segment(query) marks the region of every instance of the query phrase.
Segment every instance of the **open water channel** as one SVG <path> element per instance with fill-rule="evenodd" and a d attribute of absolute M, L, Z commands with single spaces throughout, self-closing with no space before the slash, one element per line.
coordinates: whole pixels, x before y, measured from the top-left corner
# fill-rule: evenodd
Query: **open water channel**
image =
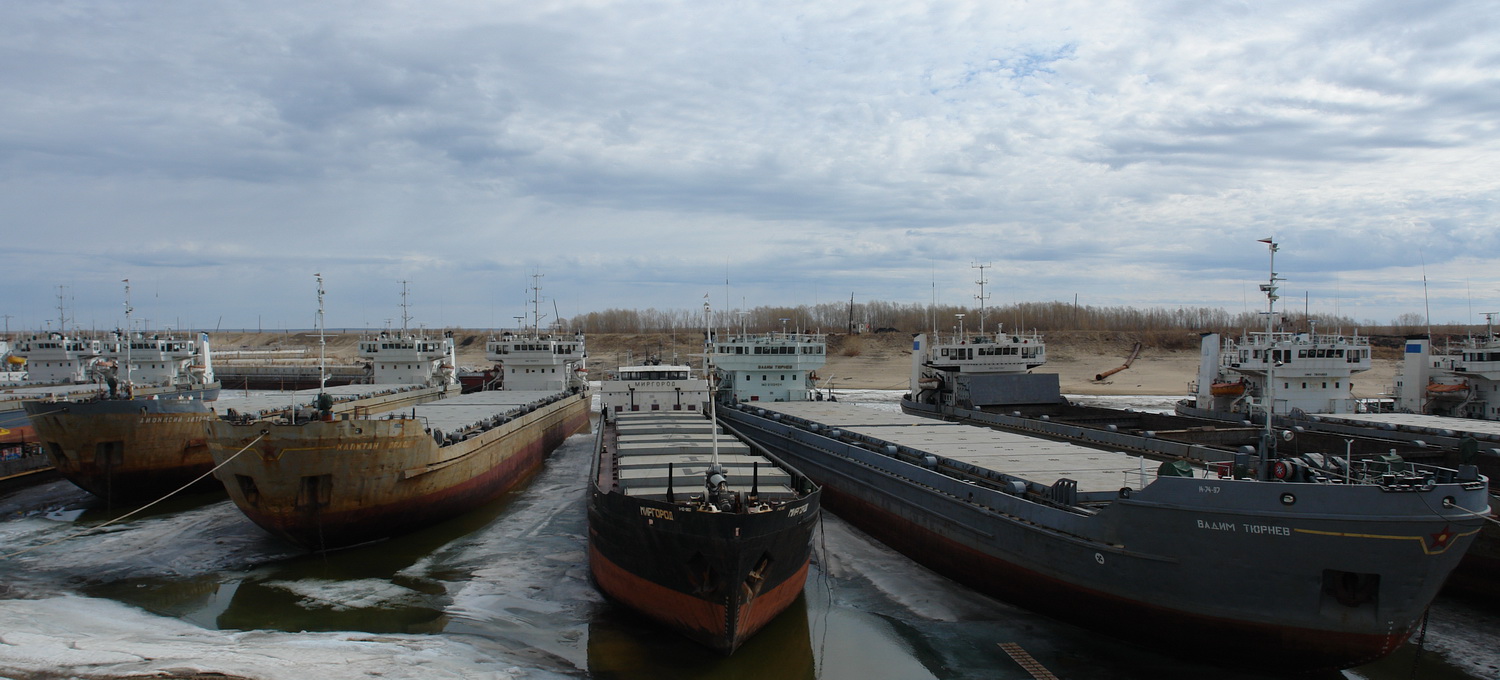
<path fill-rule="evenodd" d="M 802 600 L 730 658 L 719 657 L 607 602 L 591 587 L 586 563 L 584 489 L 592 435 L 577 435 L 553 454 L 544 472 L 511 497 L 463 517 L 412 535 L 328 554 L 305 554 L 266 535 L 219 494 L 176 498 L 102 531 L 66 538 L 118 515 L 66 482 L 47 483 L 0 496 L 0 651 L 0 675 L 11 677 L 110 677 L 164 670 L 184 676 L 206 671 L 270 680 L 368 678 L 648 678 L 876 680 L 887 678 L 1031 678 L 997 646 L 1016 642 L 1060 678 L 1272 678 L 1197 664 L 1117 642 L 984 597 L 933 574 L 827 513 L 815 540 L 814 567 Z M 1323 677 L 1382 679 L 1500 678 L 1500 613 L 1444 596 L 1434 607 L 1420 651 L 1415 641 L 1379 663 Z M 890 409 L 894 393 L 855 392 L 843 398 Z M 1153 408 L 1149 400 L 1114 399 L 1110 405 Z"/>

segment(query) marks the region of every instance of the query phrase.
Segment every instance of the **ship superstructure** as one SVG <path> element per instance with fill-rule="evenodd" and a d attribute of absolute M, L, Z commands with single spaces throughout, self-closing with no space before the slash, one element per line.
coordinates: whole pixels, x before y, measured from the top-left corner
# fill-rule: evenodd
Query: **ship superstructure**
<path fill-rule="evenodd" d="M 1372 354 L 1370 342 L 1356 333 L 1319 333 L 1314 320 L 1306 332 L 1276 331 L 1277 316 L 1274 310 L 1282 277 L 1275 271 L 1274 259 L 1279 245 L 1265 238 L 1271 253 L 1269 282 L 1259 285 L 1269 302 L 1265 331 L 1244 333 L 1239 340 L 1223 340 L 1214 332 L 1202 336 L 1199 374 L 1192 388 L 1194 399 L 1178 402 L 1177 413 L 1195 417 L 1241 420 L 1260 414 L 1274 418 L 1292 415 L 1353 413 L 1359 409 L 1352 392 L 1354 375 L 1371 369 Z"/>
<path fill-rule="evenodd" d="M 455 343 L 450 333 L 438 338 L 409 333 L 395 334 L 382 331 L 376 338 L 359 342 L 359 356 L 370 361 L 372 369 L 372 382 L 379 384 L 414 384 L 432 386 L 457 384 Z"/>
<path fill-rule="evenodd" d="M 644 364 L 619 367 L 601 382 L 599 390 L 602 410 L 607 412 L 668 411 L 700 412 L 710 397 L 708 380 L 701 377 L 694 377 L 690 366 L 678 364 L 664 364 L 657 360 L 649 360 Z"/>
<path fill-rule="evenodd" d="M 586 347 L 583 332 L 568 333 L 560 329 L 544 330 L 542 321 L 540 285 L 541 274 L 533 274 L 530 324 L 519 330 L 503 332 L 499 337 L 490 339 L 486 344 L 486 359 L 496 363 L 499 373 L 498 385 L 510 390 L 554 390 L 587 389 Z"/>
<path fill-rule="evenodd" d="M 101 346 L 101 355 L 110 366 L 110 377 L 121 382 L 132 391 L 139 387 L 175 388 L 179 390 L 192 388 L 203 389 L 216 383 L 213 371 L 209 337 L 207 333 L 199 333 L 193 338 L 182 338 L 170 333 L 127 333 L 116 331 Z M 216 392 L 204 397 L 210 400 L 216 397 Z"/>
<path fill-rule="evenodd" d="M 585 371 L 586 347 L 583 333 L 563 334 L 538 332 L 535 328 L 516 332 L 506 332 L 486 343 L 486 358 L 499 364 L 502 370 L 500 383 L 504 389 L 527 390 L 561 390 L 576 387 L 586 380 Z"/>
<path fill-rule="evenodd" d="M 1259 409 L 1259 401 L 1265 401 L 1274 414 L 1285 415 L 1297 410 L 1307 413 L 1351 413 L 1358 409 L 1352 394 L 1353 375 L 1371 369 L 1372 352 L 1369 341 L 1355 332 L 1349 335 L 1318 333 L 1315 326 L 1308 332 L 1247 332 L 1238 339 L 1221 340 L 1217 333 L 1203 335 L 1200 371 L 1194 390 L 1198 407 L 1217 412 L 1246 414 Z"/>
<path fill-rule="evenodd" d="M 824 336 L 807 333 L 769 332 L 760 334 L 744 333 L 713 341 L 715 374 L 723 394 L 732 394 L 735 401 L 756 402 L 804 401 L 815 398 L 816 388 L 813 378 L 815 371 L 826 363 L 826 342 Z"/>
<path fill-rule="evenodd" d="M 984 309 L 981 305 L 977 329 L 964 329 L 965 314 L 956 314 L 956 325 L 952 333 L 945 335 L 934 330 L 931 334 L 917 334 L 913 339 L 909 398 L 914 402 L 927 404 L 976 407 L 1059 402 L 1058 377 L 1054 374 L 1033 374 L 1032 370 L 1047 362 L 1045 342 L 1038 333 L 1004 333 L 1002 324 L 992 333 L 986 331 Z M 982 303 L 987 297 L 984 291 L 985 279 L 981 274 L 979 299 Z"/>
<path fill-rule="evenodd" d="M 1492 314 L 1486 314 L 1487 322 L 1483 335 L 1466 338 L 1454 348 L 1435 353 L 1430 340 L 1424 336 L 1406 338 L 1404 362 L 1396 383 L 1397 409 L 1408 413 L 1500 421 L 1500 336 L 1495 333 Z"/>
<path fill-rule="evenodd" d="M 13 355 L 26 359 L 27 375 L 25 383 L 35 385 L 59 385 L 89 383 L 95 381 L 91 371 L 102 357 L 102 342 L 60 332 L 52 332 L 42 335 L 33 335 L 20 339 L 13 350 Z"/>

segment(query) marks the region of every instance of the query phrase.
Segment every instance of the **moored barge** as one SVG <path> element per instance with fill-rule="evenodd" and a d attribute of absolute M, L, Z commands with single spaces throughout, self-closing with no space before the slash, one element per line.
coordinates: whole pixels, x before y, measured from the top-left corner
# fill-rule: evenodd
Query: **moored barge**
<path fill-rule="evenodd" d="M 218 489 L 218 481 L 204 476 L 214 465 L 208 446 L 207 423 L 224 417 L 239 421 L 277 417 L 290 421 L 314 419 L 319 400 L 330 414 L 383 412 L 459 393 L 450 371 L 442 367 L 452 364 L 452 339 L 392 338 L 385 336 L 360 343 L 363 354 L 370 355 L 376 345 L 403 345 L 404 351 L 387 350 L 386 354 L 402 356 L 401 368 L 377 373 L 380 382 L 276 394 L 258 394 L 218 401 L 220 390 L 214 376 L 207 336 L 190 346 L 157 338 L 148 343 L 139 338 L 132 342 L 131 362 L 159 366 L 158 374 L 141 376 L 146 386 L 179 385 L 175 393 L 133 397 L 101 395 L 85 401 L 36 401 L 25 405 L 47 454 L 60 474 L 85 490 L 109 502 L 136 502 L 158 498 L 197 480 L 198 490 Z M 136 371 L 126 383 L 133 383 L 142 372 Z"/>
<path fill-rule="evenodd" d="M 206 333 L 193 338 L 177 338 L 170 334 L 116 333 L 99 349 L 105 361 L 93 370 L 108 387 L 89 399 L 51 399 L 24 402 L 23 408 L 54 469 L 65 478 L 107 502 L 144 500 L 161 496 L 203 475 L 211 466 L 201 429 L 201 420 L 208 417 L 206 403 L 217 399 L 221 390 L 212 368 L 210 343 Z"/>
<path fill-rule="evenodd" d="M 217 468 L 216 475 L 238 507 L 257 524 L 290 542 L 316 551 L 344 547 L 412 531 L 494 501 L 535 475 L 552 450 L 589 425 L 589 397 L 581 369 L 585 353 L 582 335 L 542 333 L 534 327 L 487 342 L 486 355 L 507 368 L 505 389 L 452 396 L 395 413 L 336 418 L 326 411 L 316 419 L 295 424 L 218 420 L 207 423 L 209 449 Z M 412 344 L 404 337 L 378 340 L 372 348 L 377 375 L 384 363 L 396 371 Z M 440 344 L 447 356 L 445 378 L 454 392 L 460 390 L 451 367 L 452 337 Z M 421 352 L 431 348 L 420 339 L 414 347 Z"/>
<path fill-rule="evenodd" d="M 590 570 L 596 585 L 605 595 L 716 651 L 730 654 L 798 599 L 807 578 L 813 531 L 819 519 L 821 490 L 784 461 L 726 432 L 714 418 L 707 380 L 691 377 L 689 366 L 655 364 L 623 367 L 601 385 L 602 414 L 590 480 L 588 507 Z M 732 339 L 717 346 L 720 375 L 734 368 L 733 352 L 755 352 L 749 339 Z M 788 386 L 799 386 L 807 380 L 805 370 L 786 380 Z"/>
<path fill-rule="evenodd" d="M 493 501 L 536 473 L 548 454 L 572 434 L 588 427 L 588 396 L 585 392 L 493 391 L 454 396 L 416 406 L 409 411 L 348 419 L 320 419 L 295 425 L 215 420 L 208 423 L 209 450 L 219 468 L 215 474 L 238 507 L 255 523 L 290 542 L 314 550 L 343 547 L 411 531 Z"/>
<path fill-rule="evenodd" d="M 1180 655 L 1200 655 L 1221 664 L 1303 670 L 1350 667 L 1385 656 L 1415 632 L 1427 607 L 1478 531 L 1482 520 L 1474 510 L 1487 510 L 1485 479 L 1469 468 L 1462 472 L 1413 464 L 1394 469 L 1367 464 L 1328 470 L 1298 482 L 1183 476 L 1175 465 L 1146 468 L 1145 460 L 1069 444 L 831 402 L 744 404 L 721 415 L 729 426 L 788 461 L 823 486 L 831 511 L 926 566 L 972 588 L 1045 614 Z"/>

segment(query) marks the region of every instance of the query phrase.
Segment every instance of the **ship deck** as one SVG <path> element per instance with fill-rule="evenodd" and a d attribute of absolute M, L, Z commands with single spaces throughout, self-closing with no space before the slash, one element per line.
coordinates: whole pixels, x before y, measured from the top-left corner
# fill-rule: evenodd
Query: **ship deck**
<path fill-rule="evenodd" d="M 941 421 L 897 412 L 878 410 L 837 402 L 756 402 L 753 406 L 835 428 L 1049 486 L 1059 479 L 1066 478 L 1075 481 L 1079 492 L 1110 492 L 1139 483 L 1141 457 L 971 425 Z M 1157 463 L 1151 462 L 1148 467 L 1153 471 Z"/>
<path fill-rule="evenodd" d="M 619 490 L 629 496 L 667 500 L 669 466 L 674 496 L 681 499 L 704 492 L 706 475 L 713 461 L 713 426 L 701 412 L 675 411 L 643 411 L 612 414 L 616 421 L 613 443 Z M 718 458 L 731 491 L 749 493 L 758 476 L 758 495 L 762 500 L 789 499 L 798 497 L 791 487 L 791 475 L 764 456 L 754 452 L 744 443 L 720 428 L 718 436 Z"/>
<path fill-rule="evenodd" d="M 1341 414 L 1316 414 L 1318 418 L 1331 422 L 1339 422 L 1380 427 L 1389 425 L 1401 428 L 1434 431 L 1451 431 L 1459 436 L 1463 433 L 1481 434 L 1500 439 L 1500 421 L 1496 421 L 1405 413 L 1343 413 Z"/>
<path fill-rule="evenodd" d="M 248 394 L 227 389 L 222 390 L 213 407 L 221 414 L 232 408 L 239 414 L 253 415 L 286 409 L 294 404 L 300 407 L 311 405 L 319 393 L 317 388 L 279 392 L 259 392 Z M 386 394 L 425 388 L 419 385 L 385 384 L 353 384 L 327 387 L 323 390 L 339 402 L 364 399 Z"/>
<path fill-rule="evenodd" d="M 0 390 L 0 402 L 66 397 L 70 398 L 90 396 L 100 391 L 100 386 L 90 383 L 85 384 L 53 385 L 19 385 L 7 386 Z"/>
<path fill-rule="evenodd" d="M 562 392 L 555 390 L 494 390 L 458 395 L 417 405 L 408 409 L 400 409 L 396 414 L 413 414 L 428 427 L 448 432 L 472 425 L 489 418 L 509 413 L 530 405 L 558 396 Z"/>

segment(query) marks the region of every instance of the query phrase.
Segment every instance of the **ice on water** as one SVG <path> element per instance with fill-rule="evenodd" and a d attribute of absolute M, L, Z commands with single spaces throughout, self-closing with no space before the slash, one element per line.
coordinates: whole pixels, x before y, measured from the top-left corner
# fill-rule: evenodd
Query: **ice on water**
<path fill-rule="evenodd" d="M 8 672 L 89 676 L 211 672 L 273 680 L 304 680 L 309 677 L 333 680 L 375 677 L 402 679 L 485 678 L 495 680 L 523 677 L 563 677 L 522 668 L 503 658 L 498 658 L 457 636 L 375 635 L 360 633 L 296 633 L 208 630 L 174 619 L 158 617 L 112 601 L 69 596 L 33 600 L 0 600 L 0 645 L 0 667 Z"/>

